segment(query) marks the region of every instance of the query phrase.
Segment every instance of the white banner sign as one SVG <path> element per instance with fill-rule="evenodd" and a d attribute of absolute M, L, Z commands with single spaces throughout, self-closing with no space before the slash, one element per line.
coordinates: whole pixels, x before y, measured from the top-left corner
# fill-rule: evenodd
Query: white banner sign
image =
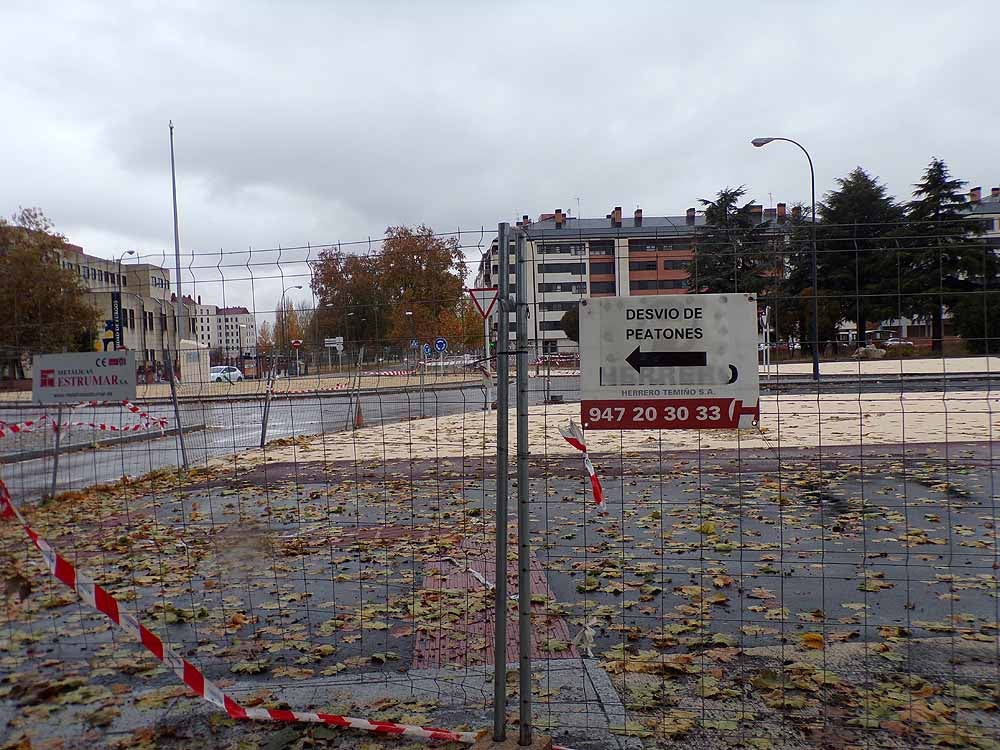
<path fill-rule="evenodd" d="M 136 396 L 136 368 L 134 351 L 116 351 L 38 355 L 33 358 L 32 373 L 33 380 L 32 397 L 33 401 L 44 404 L 75 403 L 92 400 L 134 400 Z"/>

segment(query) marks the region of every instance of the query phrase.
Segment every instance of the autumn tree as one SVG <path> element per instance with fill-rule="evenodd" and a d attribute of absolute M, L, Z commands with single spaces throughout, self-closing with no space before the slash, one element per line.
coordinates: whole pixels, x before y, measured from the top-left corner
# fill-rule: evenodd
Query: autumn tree
<path fill-rule="evenodd" d="M 453 345 L 466 338 L 464 320 L 470 316 L 460 306 L 463 296 L 463 258 L 457 238 L 436 236 L 430 228 L 422 225 L 417 227 L 389 227 L 379 250 L 366 254 L 350 254 L 338 249 L 324 251 L 314 268 L 312 287 L 318 301 L 315 328 L 319 337 L 343 335 L 348 346 L 363 343 L 376 347 L 391 344 L 405 349 L 413 337 L 423 342 L 435 336 L 458 337 Z"/>
<path fill-rule="evenodd" d="M 267 355 L 271 353 L 275 345 L 273 332 L 273 328 L 270 322 L 265 320 L 260 324 L 256 339 L 256 346 L 258 353 Z"/>
<path fill-rule="evenodd" d="M 22 209 L 9 220 L 0 219 L 0 308 L 5 312 L 0 318 L 0 347 L 17 358 L 35 352 L 86 351 L 93 347 L 99 314 L 77 274 L 60 266 L 59 252 L 65 243 L 65 238 L 52 230 L 52 225 L 39 208 Z"/>

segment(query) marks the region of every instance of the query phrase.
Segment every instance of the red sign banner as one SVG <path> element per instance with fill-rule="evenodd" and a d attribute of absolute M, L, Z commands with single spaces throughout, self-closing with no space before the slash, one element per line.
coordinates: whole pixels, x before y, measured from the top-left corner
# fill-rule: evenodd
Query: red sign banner
<path fill-rule="evenodd" d="M 585 400 L 581 402 L 581 421 L 586 430 L 682 429 L 749 429 L 759 422 L 759 402 L 744 406 L 743 400 L 728 398 L 686 398 L 682 399 L 655 399 L 640 401 L 628 399 L 608 400 Z"/>

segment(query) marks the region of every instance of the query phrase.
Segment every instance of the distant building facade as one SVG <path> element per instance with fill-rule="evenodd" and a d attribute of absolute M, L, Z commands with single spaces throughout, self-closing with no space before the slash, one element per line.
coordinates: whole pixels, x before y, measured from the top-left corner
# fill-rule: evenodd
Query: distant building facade
<path fill-rule="evenodd" d="M 558 209 L 553 213 L 543 214 L 534 223 L 525 215 L 517 225 L 526 235 L 527 281 L 530 313 L 529 332 L 533 354 L 548 355 L 577 352 L 577 345 L 562 332 L 561 320 L 566 311 L 588 297 L 686 294 L 689 282 L 688 267 L 693 258 L 696 234 L 705 223 L 703 214 L 690 207 L 683 216 L 651 216 L 638 209 L 629 217 L 623 216 L 621 207 L 616 207 L 603 219 L 575 218 Z M 478 268 L 476 286 L 485 288 L 499 286 L 499 254 L 495 238 L 490 248 L 483 255 Z M 774 208 L 752 207 L 762 223 L 784 224 L 789 217 L 785 203 L 778 203 Z M 514 292 L 514 244 L 510 242 L 510 290 Z M 497 312 L 491 318 L 492 330 L 496 332 Z"/>

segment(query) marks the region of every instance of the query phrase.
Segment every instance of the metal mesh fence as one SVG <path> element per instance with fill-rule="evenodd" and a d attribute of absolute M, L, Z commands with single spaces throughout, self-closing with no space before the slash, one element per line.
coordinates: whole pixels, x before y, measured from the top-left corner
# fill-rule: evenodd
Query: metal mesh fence
<path fill-rule="evenodd" d="M 883 226 L 877 242 L 854 226 L 818 228 L 819 295 L 789 282 L 810 269 L 809 225 L 757 237 L 718 232 L 681 245 L 676 229 L 650 230 L 640 243 L 623 230 L 593 235 L 571 225 L 557 243 L 525 225 L 527 336 L 498 355 L 528 354 L 526 431 L 528 591 L 518 589 L 517 440 L 510 440 L 511 513 L 506 571 L 497 567 L 498 420 L 482 376 L 482 325 L 434 364 L 405 341 L 430 342 L 440 333 L 421 317 L 434 295 L 410 302 L 412 336 L 361 302 L 343 307 L 336 327 L 323 328 L 321 295 L 302 306 L 316 327 L 276 334 L 271 348 L 203 349 L 213 367 L 238 367 L 240 378 L 178 372 L 178 405 L 188 467 L 185 472 L 167 382 L 138 386 L 137 408 L 168 423 L 121 435 L 94 425 L 134 426 L 144 418 L 118 405 L 87 406 L 58 415 L 6 393 L 1 419 L 9 425 L 46 418 L 89 423 L 62 430 L 56 497 L 50 498 L 54 431 L 43 427 L 0 440 L 0 474 L 33 529 L 242 707 L 328 714 L 462 731 L 490 728 L 494 703 L 493 663 L 502 648 L 506 722 L 513 726 L 524 687 L 517 675 L 519 596 L 528 597 L 532 729 L 572 748 L 639 747 L 995 747 L 998 743 L 997 465 L 992 457 L 996 416 L 992 245 L 957 226 L 931 243 L 918 243 L 911 227 Z M 4 522 L 0 538 L 7 597 L 0 640 L 0 704 L 9 741 L 204 746 L 400 743 L 294 722 L 230 722 L 119 628 L 55 579 L 20 525 Z M 750 430 L 587 430 L 586 449 L 604 490 L 600 509 L 581 454 L 559 430 L 580 417 L 580 367 L 553 321 L 594 290 L 593 267 L 611 262 L 614 294 L 750 291 L 768 311 L 760 332 L 760 422 Z M 182 279 L 197 343 L 207 303 L 246 308 L 256 341 L 263 321 L 293 325 L 283 299 L 289 286 L 315 290 L 319 247 L 192 257 Z M 467 257 L 486 251 L 478 276 L 491 287 L 502 268 L 482 230 L 453 235 Z M 546 244 L 580 245 L 582 271 L 547 270 Z M 905 274 L 916 254 L 939 270 L 921 289 Z M 507 580 L 505 643 L 495 640 L 497 585 Z M 341 247 L 347 254 L 380 255 L 380 242 Z M 832 276 L 853 257 L 853 286 Z M 821 379 L 812 380 L 812 348 L 821 353 Z M 819 309 L 819 346 L 813 347 L 811 311 Z M 344 335 L 343 356 L 324 340 Z"/>

